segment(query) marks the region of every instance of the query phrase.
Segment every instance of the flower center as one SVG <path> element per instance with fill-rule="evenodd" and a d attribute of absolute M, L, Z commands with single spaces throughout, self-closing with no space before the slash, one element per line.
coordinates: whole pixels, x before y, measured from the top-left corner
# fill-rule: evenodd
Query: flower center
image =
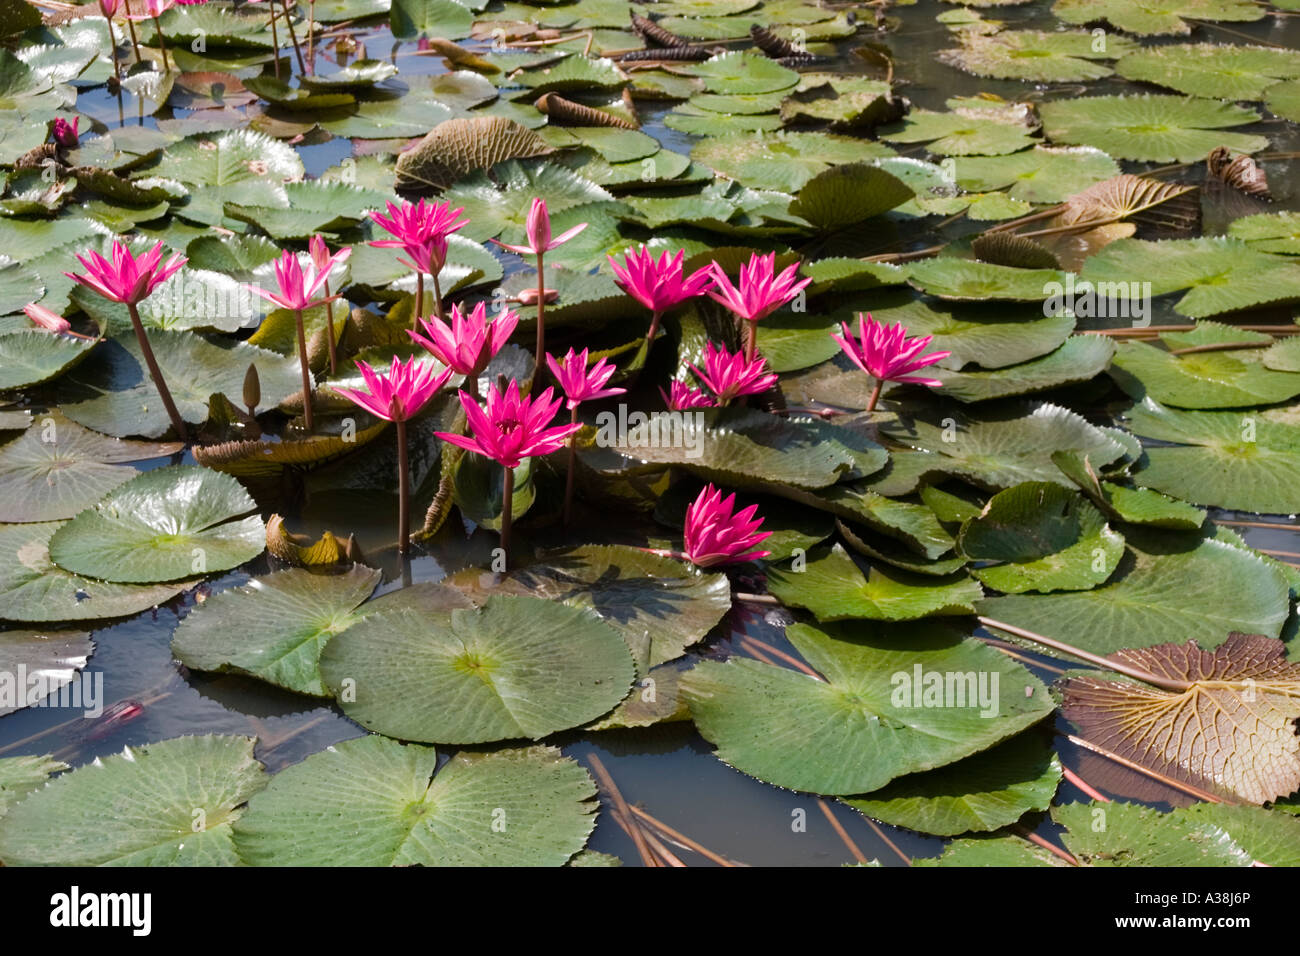
<path fill-rule="evenodd" d="M 521 427 L 520 421 L 516 419 L 508 419 L 501 419 L 497 422 L 497 426 L 502 435 L 508 435 L 517 429 Z"/>

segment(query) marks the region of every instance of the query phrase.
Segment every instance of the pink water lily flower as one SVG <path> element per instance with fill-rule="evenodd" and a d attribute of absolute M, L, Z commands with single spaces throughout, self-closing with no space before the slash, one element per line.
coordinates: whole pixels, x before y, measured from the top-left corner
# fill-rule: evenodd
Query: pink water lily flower
<path fill-rule="evenodd" d="M 629 295 L 653 312 L 662 312 L 705 292 L 713 281 L 710 269 L 706 267 L 695 272 L 688 278 L 683 275 L 684 249 L 671 256 L 666 250 L 656 259 L 648 247 L 643 245 L 638 252 L 626 252 L 624 265 L 620 266 L 612 255 L 607 257 L 618 285 Z"/>
<path fill-rule="evenodd" d="M 525 255 L 539 255 L 558 247 L 584 230 L 589 223 L 580 223 L 556 237 L 552 238 L 550 218 L 545 199 L 534 197 L 524 230 L 528 241 L 526 245 L 511 245 L 493 238 L 493 242 L 511 251 Z"/>
<path fill-rule="evenodd" d="M 351 248 L 341 248 L 335 253 L 331 254 L 325 241 L 320 235 L 313 235 L 309 242 L 309 254 L 318 273 L 322 273 L 328 277 L 333 268 L 346 262 L 352 252 Z"/>
<path fill-rule="evenodd" d="M 675 379 L 670 382 L 670 392 L 665 392 L 661 386 L 659 391 L 669 409 L 676 411 L 700 408 L 716 407 L 716 403 L 701 389 L 694 388 L 687 383 Z"/>
<path fill-rule="evenodd" d="M 948 357 L 952 353 L 944 351 L 921 355 L 931 343 L 933 336 L 908 337 L 908 330 L 900 323 L 888 326 L 875 321 L 870 314 L 858 313 L 858 334 L 855 338 L 847 322 L 842 323 L 842 335 L 832 333 L 832 337 L 859 368 L 877 380 L 868 403 L 867 412 L 874 409 L 884 382 L 889 381 L 918 384 L 934 387 L 943 385 L 941 380 L 913 374 Z"/>
<path fill-rule="evenodd" d="M 387 373 L 378 372 L 370 365 L 359 360 L 356 364 L 365 383 L 366 391 L 336 386 L 333 390 L 378 417 L 390 421 L 405 421 L 416 415 L 445 384 L 452 374 L 451 368 L 437 373 L 431 364 L 412 355 L 403 363 L 394 355 Z"/>
<path fill-rule="evenodd" d="M 332 267 L 347 258 L 351 250 L 343 250 L 323 260 L 329 267 L 321 269 L 313 259 L 305 271 L 297 254 L 286 249 L 273 266 L 279 289 L 278 293 L 251 285 L 247 286 L 251 291 L 281 308 L 296 311 L 305 311 L 339 296 L 316 297 L 327 280 Z"/>
<path fill-rule="evenodd" d="M 792 264 L 779 273 L 775 274 L 775 252 L 762 256 L 753 253 L 749 262 L 741 267 L 737 284 L 733 286 L 723 268 L 714 261 L 709 267 L 714 284 L 708 295 L 747 322 L 745 357 L 752 360 L 756 347 L 756 323 L 791 300 L 811 282 L 811 278 L 797 280 L 798 263 Z"/>
<path fill-rule="evenodd" d="M 55 142 L 60 146 L 67 148 L 75 148 L 79 142 L 78 130 L 79 126 L 79 117 L 74 117 L 71 123 L 61 118 L 55 118 L 53 126 L 52 135 Z"/>
<path fill-rule="evenodd" d="M 580 353 L 571 348 L 563 359 L 559 360 L 548 354 L 546 360 L 549 367 L 566 396 L 568 409 L 574 411 L 582 402 L 623 394 L 627 389 L 619 387 L 605 388 L 606 383 L 618 369 L 603 357 L 588 369 L 588 349 L 584 348 Z"/>
<path fill-rule="evenodd" d="M 63 273 L 69 278 L 90 288 L 111 301 L 135 305 L 148 297 L 155 289 L 183 267 L 188 260 L 180 254 L 174 254 L 163 264 L 162 259 L 163 242 L 159 242 L 136 258 L 124 242 L 114 241 L 111 251 L 111 261 L 92 250 L 84 256 L 78 255 L 77 259 L 86 269 L 87 275 Z"/>
<path fill-rule="evenodd" d="M 405 555 L 409 548 L 410 501 L 410 475 L 406 434 L 406 421 L 417 414 L 443 386 L 452 374 L 450 368 L 437 373 L 429 364 L 420 362 L 414 355 L 402 363 L 394 356 L 387 374 L 377 372 L 365 362 L 356 362 L 368 390 L 335 387 L 335 391 L 376 416 L 395 423 L 398 458 L 399 496 L 399 554 Z"/>
<path fill-rule="evenodd" d="M 98 5 L 104 18 L 109 19 L 114 17 L 120 5 L 121 0 L 98 0 Z"/>
<path fill-rule="evenodd" d="M 488 457 L 509 469 L 517 468 L 524 458 L 548 454 L 562 447 L 567 439 L 581 427 L 573 424 L 547 427 L 554 418 L 562 401 L 553 397 L 553 389 L 549 387 L 535 397 L 521 397 L 518 382 L 512 379 L 504 395 L 495 384 L 489 388 L 485 408 L 480 408 L 477 402 L 465 391 L 460 391 L 459 397 L 467 416 L 470 436 L 448 433 L 436 433 L 443 439 L 465 449 Z"/>
<path fill-rule="evenodd" d="M 760 357 L 749 362 L 742 353 L 733 354 L 709 341 L 705 351 L 705 371 L 693 365 L 688 366 L 715 395 L 719 405 L 725 405 L 737 397 L 765 392 L 778 381 L 778 376 L 767 369 L 765 360 Z"/>
<path fill-rule="evenodd" d="M 735 563 L 767 557 L 771 552 L 756 548 L 773 533 L 759 531 L 764 519 L 756 517 L 757 505 L 751 505 L 736 514 L 734 493 L 723 499 L 720 490 L 709 483 L 687 509 L 684 532 L 684 551 L 690 561 L 700 567 L 711 567 L 722 564 Z"/>
<path fill-rule="evenodd" d="M 141 13 L 127 13 L 127 19 L 138 21 L 157 18 L 177 4 L 180 0 L 144 0 L 145 12 Z"/>
<path fill-rule="evenodd" d="M 477 399 L 477 378 L 487 367 L 491 360 L 509 340 L 519 321 L 518 314 L 506 308 L 489 322 L 485 303 L 480 302 L 466 315 L 459 305 L 452 305 L 450 324 L 435 317 L 421 320 L 426 337 L 408 329 L 408 335 L 455 372 L 466 376 L 469 390 Z"/>
<path fill-rule="evenodd" d="M 449 236 L 468 224 L 469 219 L 458 219 L 464 208 L 451 209 L 451 203 L 428 203 L 422 199 L 417 203 L 404 202 L 399 206 L 390 202 L 386 204 L 386 216 L 376 211 L 369 212 L 370 218 L 393 236 L 391 240 L 374 240 L 369 244 L 382 248 L 401 248 L 409 258 L 398 261 L 417 272 L 437 276 L 445 265 Z"/>

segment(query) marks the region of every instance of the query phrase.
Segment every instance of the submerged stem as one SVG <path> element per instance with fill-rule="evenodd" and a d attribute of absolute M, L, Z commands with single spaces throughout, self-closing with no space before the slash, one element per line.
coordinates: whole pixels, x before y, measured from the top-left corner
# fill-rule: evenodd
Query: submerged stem
<path fill-rule="evenodd" d="M 153 19 L 158 36 L 158 40 L 163 59 L 164 72 L 170 72 L 171 67 L 169 61 L 168 53 L 161 25 L 156 15 Z"/>
<path fill-rule="evenodd" d="M 182 442 L 188 442 L 189 438 L 184 422 L 177 409 L 158 365 L 144 329 L 135 303 L 127 303 L 129 314 L 141 352 L 154 384 L 158 391 L 173 428 Z"/>
<path fill-rule="evenodd" d="M 406 555 L 409 549 L 410 499 L 410 482 L 405 418 L 395 417 L 396 435 L 398 450 L 399 506 L 399 537 L 398 550 L 401 555 Z"/>
<path fill-rule="evenodd" d="M 431 273 L 432 282 L 434 289 L 434 309 L 435 313 L 439 319 L 445 321 L 446 317 L 444 311 L 438 273 Z"/>
<path fill-rule="evenodd" d="M 563 524 L 567 528 L 570 523 L 575 482 L 576 462 L 576 444 L 577 436 L 576 432 L 569 438 L 568 461 L 565 496 L 563 514 Z M 571 411 L 571 424 L 577 424 L 577 406 Z"/>
<path fill-rule="evenodd" d="M 311 432 L 314 427 L 313 419 L 312 392 L 303 316 L 302 310 L 295 310 L 296 330 L 299 354 L 302 386 L 304 403 L 304 421 L 307 431 Z"/>
<path fill-rule="evenodd" d="M 504 472 L 502 514 L 502 522 L 500 536 L 500 544 L 508 563 L 509 557 L 510 538 L 512 517 L 514 475 L 511 467 L 503 464 Z"/>

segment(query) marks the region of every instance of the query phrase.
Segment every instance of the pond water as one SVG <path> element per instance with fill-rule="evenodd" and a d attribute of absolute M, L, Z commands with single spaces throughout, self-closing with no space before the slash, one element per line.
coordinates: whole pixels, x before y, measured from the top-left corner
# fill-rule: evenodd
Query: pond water
<path fill-rule="evenodd" d="M 101 682 L 109 715 L 94 722 L 55 709 L 27 708 L 0 721 L 0 756 L 50 753 L 76 766 L 124 747 L 194 733 L 248 734 L 259 738 L 256 756 L 274 772 L 326 747 L 365 733 L 337 708 L 239 676 L 190 673 L 172 658 L 169 643 L 178 621 L 207 597 L 274 568 L 264 557 L 136 618 L 92 627 L 96 650 L 80 680 Z M 626 799 L 716 853 L 749 865 L 838 865 L 854 858 L 826 814 L 833 816 L 865 856 L 887 866 L 904 866 L 907 858 L 938 855 L 944 842 L 899 828 L 873 824 L 838 802 L 769 786 L 724 765 L 689 722 L 598 733 L 569 732 L 550 739 L 583 764 L 597 756 Z M 284 514 L 289 529 L 315 537 L 327 529 L 353 534 L 371 564 L 384 570 L 381 594 L 413 582 L 432 582 L 463 566 L 486 566 L 497 535 L 465 526 L 457 515 L 403 568 L 394 550 L 395 496 L 335 490 L 305 495 L 300 487 L 256 492 L 263 515 Z M 918 107 L 941 110 L 949 97 L 982 93 L 1044 101 L 1089 92 L 1122 93 L 1150 89 L 1115 77 L 1084 84 L 1041 85 L 981 79 L 945 66 L 934 55 L 953 40 L 933 19 L 953 6 L 928 0 L 888 10 L 902 25 L 869 38 L 887 47 L 895 62 L 896 90 Z M 783 628 L 794 616 L 772 605 L 739 603 L 695 653 L 720 659 L 741 651 L 736 638 L 746 635 L 793 654 Z M 1267 131 L 1275 157 L 1264 162 L 1276 200 L 1270 211 L 1300 208 L 1291 154 L 1300 149 L 1296 125 L 1268 119 L 1242 132 Z M 1300 17 L 1270 17 L 1253 24 L 1202 24 L 1201 39 L 1219 42 L 1256 42 L 1300 48 Z M 1104 771 L 1110 793 L 1129 794 L 1165 807 L 1176 795 L 1099 765 L 1058 736 L 1063 761 L 1094 781 Z M 439 57 L 417 55 L 414 43 L 395 42 L 383 25 L 355 29 L 371 58 L 390 59 L 406 74 L 443 71 Z M 909 224 L 902 241 L 890 235 L 884 249 L 861 248 L 859 255 L 918 248 L 962 237 L 983 225 L 958 218 L 936 231 L 937 216 Z M 589 848 L 619 856 L 626 865 L 640 865 L 636 846 L 608 812 L 602 812 Z M 309 176 L 317 175 L 353 153 L 346 139 L 325 139 L 299 148 Z M 1055 29 L 1060 25 L 1044 3 L 987 10 L 1013 28 Z M 642 105 L 643 129 L 677 151 L 687 152 L 696 138 L 667 128 L 662 121 L 671 104 Z M 1235 527 L 1254 547 L 1300 553 L 1300 535 L 1280 528 Z M 81 92 L 77 108 L 112 128 L 118 125 L 118 100 L 101 89 Z M 1238 213 L 1218 208 L 1207 197 L 1204 218 L 1207 235 Z M 1060 663 L 1025 652 L 1032 670 L 1050 684 Z M 1155 324 L 1181 321 L 1166 299 L 1156 302 Z M 524 529 L 521 545 L 554 543 L 555 534 Z M 836 70 L 855 70 L 850 52 L 864 37 L 845 42 Z M 712 865 L 698 853 L 675 846 L 680 858 L 693 865 Z M 1258 321 L 1289 321 L 1290 309 L 1262 313 Z M 1213 518 L 1248 521 L 1259 516 L 1214 511 Z M 1060 800 L 1087 797 L 1064 781 Z M 1195 163 L 1178 175 L 1198 182 L 1203 167 Z M 142 464 L 145 468 L 194 459 L 188 455 Z M 126 121 L 154 124 L 153 116 L 137 120 L 127 97 Z M 1123 163 L 1125 171 L 1139 172 L 1159 164 Z M 901 154 L 923 155 L 924 146 L 899 146 Z M 323 54 L 316 69 L 324 74 L 335 67 Z M 517 258 L 506 255 L 508 273 L 521 267 Z M 1051 834 L 1055 825 L 1044 819 L 1039 832 Z M 1268 521 L 1295 523 L 1285 515 Z"/>

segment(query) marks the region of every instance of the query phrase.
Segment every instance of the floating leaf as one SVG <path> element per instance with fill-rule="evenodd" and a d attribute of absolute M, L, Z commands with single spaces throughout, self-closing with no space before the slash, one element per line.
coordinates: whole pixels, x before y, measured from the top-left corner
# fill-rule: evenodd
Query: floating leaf
<path fill-rule="evenodd" d="M 1230 128 L 1255 122 L 1259 117 L 1254 110 L 1227 103 L 1165 95 L 1097 96 L 1057 100 L 1042 104 L 1039 110 L 1045 135 L 1055 143 L 1093 146 L 1118 159 L 1160 162 L 1191 162 L 1201 159 L 1214 148 L 1222 146 L 1244 153 L 1258 152 L 1268 146 L 1268 140 L 1262 136 L 1224 131 Z"/>
<path fill-rule="evenodd" d="M 1280 573 L 1249 552 L 1227 543 L 1186 534 L 1125 529 L 1129 555 L 1125 556 L 1112 582 L 1088 591 L 1035 595 L 1015 595 L 987 598 L 978 605 L 980 614 L 1103 655 L 1125 648 L 1144 647 L 1195 639 L 1208 647 L 1217 647 L 1233 630 L 1277 637 L 1289 611 L 1289 585 Z M 1196 587 L 1185 586 L 1194 579 Z"/>
<path fill-rule="evenodd" d="M 1042 269 L 1019 269 L 951 257 L 939 257 L 916 262 L 909 267 L 908 276 L 909 282 L 926 293 L 951 301 L 966 301 L 995 299 L 1017 301 L 1042 301 L 1052 295 L 1050 286 L 1063 287 L 1066 275 L 1058 270 Z"/>
<path fill-rule="evenodd" d="M 955 169 L 956 184 L 966 191 L 981 192 L 1009 187 L 1010 197 L 1036 203 L 1058 203 L 1094 184 L 1111 178 L 1119 173 L 1118 164 L 1109 156 L 1100 150 L 1089 147 L 1036 147 L 1009 156 L 987 157 L 961 157 L 956 160 Z"/>
<path fill-rule="evenodd" d="M 34 705 L 72 682 L 86 665 L 94 647 L 88 633 L 73 631 L 6 630 L 0 633 L 0 716 Z"/>
<path fill-rule="evenodd" d="M 338 743 L 277 774 L 263 792 L 255 797 L 235 828 L 235 840 L 241 860 L 252 865 L 317 866 L 560 866 L 581 849 L 594 826 L 595 785 L 584 769 L 552 747 L 535 747 L 484 754 L 460 752 L 439 770 L 434 748 L 402 744 L 373 735 Z"/>
<path fill-rule="evenodd" d="M 1255 21 L 1265 16 L 1265 9 L 1247 0 L 1058 0 L 1051 9 L 1055 15 L 1066 22 L 1082 24 L 1102 20 L 1108 21 L 1118 29 L 1144 36 L 1157 35 L 1188 34 L 1191 26 L 1182 18 L 1216 21 Z"/>
<path fill-rule="evenodd" d="M 1129 79 L 1148 82 L 1177 90 L 1185 94 L 1233 101 L 1263 99 L 1267 89 L 1282 80 L 1300 78 L 1300 52 L 1275 47 L 1205 44 L 1163 46 L 1129 52 L 1116 64 L 1116 72 Z"/>
<path fill-rule="evenodd" d="M 700 572 L 682 561 L 651 555 L 629 547 L 589 545 L 552 555 L 537 563 L 511 572 L 506 578 L 471 568 L 449 578 L 447 584 L 460 588 L 481 604 L 480 598 L 499 593 L 529 595 L 592 610 L 622 634 L 642 670 L 678 658 L 687 647 L 702 639 L 731 607 L 730 584 L 724 575 Z"/>
<path fill-rule="evenodd" d="M 912 198 L 913 190 L 881 168 L 864 163 L 855 163 L 833 167 L 820 173 L 803 185 L 789 207 L 790 213 L 807 220 L 820 229 L 831 230 L 855 224 L 880 215 Z"/>
<path fill-rule="evenodd" d="M 0 334 L 0 390 L 7 390 L 40 383 L 57 376 L 86 357 L 96 343 L 88 340 L 53 334 L 42 329 L 24 329 Z"/>
<path fill-rule="evenodd" d="M 345 712 L 360 724 L 389 736 L 426 742 L 475 743 L 522 737 L 536 738 L 587 722 L 612 709 L 626 694 L 635 674 L 632 657 L 620 633 L 593 612 L 550 601 L 525 597 L 495 596 L 480 609 L 455 610 L 437 617 L 401 609 L 373 614 L 330 641 L 320 660 L 326 684 L 337 692 L 346 685 L 351 691 L 340 700 Z"/>
<path fill-rule="evenodd" d="M 58 529 L 50 540 L 50 556 L 58 566 L 73 573 L 121 583 L 147 583 L 178 580 L 192 575 L 227 570 L 260 555 L 265 547 L 265 532 L 262 520 L 253 513 L 257 507 L 238 482 L 228 476 L 196 466 L 173 466 L 146 472 L 113 489 L 105 497 Z"/>
<path fill-rule="evenodd" d="M 1179 407 L 1204 409 L 1237 407 L 1281 402 L 1300 394 L 1300 376 L 1292 372 L 1274 371 L 1261 363 L 1263 349 L 1249 351 L 1231 350 L 1175 355 L 1142 342 L 1129 342 L 1121 345 L 1115 356 L 1114 365 L 1140 382 L 1142 391 L 1158 402 Z"/>
<path fill-rule="evenodd" d="M 898 779 L 865 797 L 845 798 L 843 802 L 869 817 L 897 826 L 942 836 L 994 830 L 1017 822 L 1025 813 L 1048 809 L 1062 776 L 1059 759 L 1038 734 L 1025 733 L 983 752 L 938 769 Z"/>
<path fill-rule="evenodd" d="M 776 786 L 825 794 L 859 794 L 876 790 L 896 777 L 940 767 L 987 749 L 1050 714 L 1053 705 L 1044 687 L 1026 669 L 986 645 L 931 622 L 889 626 L 789 626 L 787 636 L 798 651 L 826 680 L 748 659 L 733 658 L 725 663 L 704 660 L 683 678 L 683 689 L 699 732 L 716 746 L 720 760 Z M 985 681 L 981 704 L 979 676 Z M 945 689 L 945 674 L 954 678 Z"/>
<path fill-rule="evenodd" d="M 181 737 L 131 749 L 64 774 L 14 806 L 0 823 L 0 857 L 7 865 L 118 866 L 231 866 L 239 864 L 230 832 L 248 798 L 266 784 L 261 764 L 253 756 L 254 738 L 210 735 Z M 105 807 L 131 807 L 131 813 L 105 813 Z"/>
<path fill-rule="evenodd" d="M 1136 42 L 1112 35 L 1099 47 L 1092 33 L 1082 31 L 1048 32 L 1029 30 L 1005 30 L 986 35 L 968 30 L 961 35 L 962 47 L 939 51 L 939 61 L 979 76 L 1055 83 L 1098 79 L 1111 75 L 1112 69 L 1095 61 L 1117 58 L 1138 49 Z"/>
<path fill-rule="evenodd" d="M 68 770 L 68 765 L 48 755 L 23 756 L 0 758 L 0 818 L 4 815 L 11 806 L 30 792 L 42 786 L 51 775 Z"/>
<path fill-rule="evenodd" d="M 802 570 L 788 570 L 780 566 L 769 568 L 767 578 L 770 592 L 785 604 L 809 609 L 821 622 L 861 618 L 888 621 L 905 621 L 936 615 L 958 615 L 971 612 L 983 593 L 978 584 L 963 573 L 944 578 L 912 576 L 900 570 L 872 565 L 866 575 L 851 556 L 837 543 L 827 552 L 810 556 Z"/>
<path fill-rule="evenodd" d="M 321 680 L 318 663 L 321 652 L 328 641 L 364 617 L 361 607 L 379 582 L 381 572 L 357 565 L 342 575 L 321 575 L 294 568 L 255 579 L 245 586 L 221 592 L 185 616 L 173 637 L 172 650 L 177 659 L 192 669 L 204 671 L 238 671 L 303 694 L 329 696 Z"/>
<path fill-rule="evenodd" d="M 97 434 L 52 413 L 38 419 L 22 436 L 0 449 L 0 522 L 40 522 L 72 517 L 93 501 L 136 474 L 136 470 L 122 463 L 172 455 L 184 447 L 178 443 L 160 444 L 122 441 Z"/>
<path fill-rule="evenodd" d="M 859 139 L 817 132 L 779 132 L 770 136 L 734 135 L 702 140 L 693 147 L 690 158 L 753 188 L 796 192 L 816 175 L 837 164 L 856 163 L 893 154 L 887 147 Z"/>
<path fill-rule="evenodd" d="M 1061 386 L 1090 380 L 1107 369 L 1115 352 L 1115 344 L 1108 337 L 1093 335 L 1071 336 L 1057 351 L 1022 364 L 989 371 L 956 372 L 948 370 L 936 370 L 933 376 L 944 383 L 937 391 L 964 402 L 980 401 L 1034 393 Z"/>
<path fill-rule="evenodd" d="M 880 137 L 888 142 L 911 143 L 926 143 L 930 152 L 939 155 L 963 156 L 972 155 L 1001 155 L 1016 152 L 1039 143 L 1020 115 L 1005 116 L 982 110 L 955 110 L 949 113 L 913 109 L 899 126 L 885 128 Z"/>
<path fill-rule="evenodd" d="M 799 74 L 782 66 L 770 58 L 756 51 L 732 51 L 719 54 L 701 63 L 684 68 L 683 72 L 703 79 L 708 90 L 731 95 L 752 95 L 791 89 L 798 83 Z"/>

